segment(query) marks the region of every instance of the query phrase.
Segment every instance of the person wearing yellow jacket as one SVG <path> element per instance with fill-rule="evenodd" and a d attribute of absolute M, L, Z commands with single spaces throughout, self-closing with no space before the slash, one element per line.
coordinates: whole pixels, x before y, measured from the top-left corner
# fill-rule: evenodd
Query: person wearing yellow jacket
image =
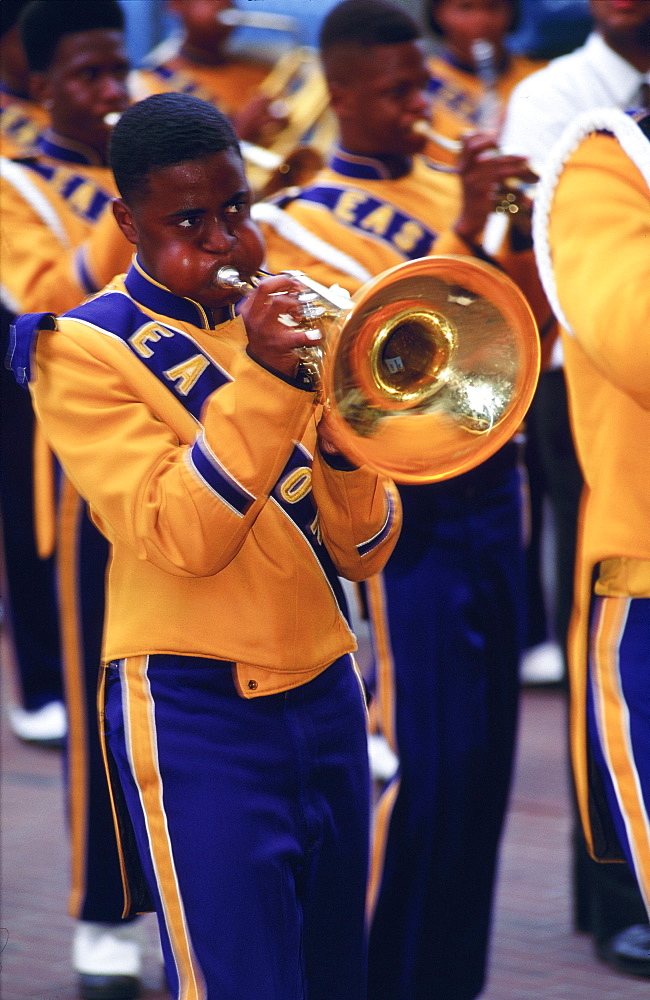
<path fill-rule="evenodd" d="M 399 770 L 379 799 L 374 832 L 370 893 L 369 996 L 374 1000 L 421 1000 L 433 996 L 466 1000 L 479 994 L 487 972 L 490 918 L 501 829 L 507 803 L 515 740 L 519 685 L 518 672 L 526 618 L 519 440 L 514 436 L 484 463 L 448 481 L 399 485 L 404 521 L 400 538 L 383 571 L 366 583 L 377 681 L 374 707 L 382 733 L 399 759 Z M 368 279 L 397 264 L 439 254 L 485 257 L 479 245 L 481 231 L 507 177 L 528 173 L 524 160 L 494 156 L 494 141 L 478 134 L 467 141 L 460 175 L 434 167 L 420 152 L 425 139 L 412 128 L 427 110 L 427 66 L 418 26 L 398 6 L 379 0 L 346 0 L 332 9 L 321 26 L 320 49 L 341 139 L 327 166 L 304 188 L 289 190 L 252 207 L 267 240 L 267 263 L 272 272 L 295 267 L 325 284 L 335 282 L 353 292 Z M 505 247 L 504 259 L 524 256 L 536 276 L 532 250 Z"/>
<path fill-rule="evenodd" d="M 61 317 L 24 315 L 16 323 L 15 364 L 27 377 L 47 437 L 111 546 L 100 709 L 115 804 L 124 846 L 126 911 L 156 906 L 170 992 L 176 1000 L 222 996 L 276 1000 L 329 995 L 361 1000 L 365 993 L 365 905 L 370 803 L 364 693 L 351 655 L 356 648 L 338 575 L 357 581 L 381 569 L 396 542 L 401 522 L 399 496 L 390 480 L 340 454 L 312 381 L 295 349 L 317 343 L 321 333 L 301 326 L 300 285 L 287 276 L 265 278 L 236 311 L 241 292 L 219 284 L 219 271 L 230 265 L 248 282 L 263 262 L 263 241 L 250 216 L 251 198 L 235 133 L 224 114 L 192 96 L 170 93 L 149 97 L 125 111 L 111 138 L 111 162 L 121 196 L 115 204 L 116 220 L 138 252 L 130 270 L 84 304 Z M 137 868 L 145 875 L 149 904 Z"/>
<path fill-rule="evenodd" d="M 519 82 L 543 66 L 544 62 L 508 52 L 507 35 L 516 28 L 519 18 L 519 0 L 475 0 L 469 5 L 460 0 L 424 0 L 424 17 L 438 45 L 429 61 L 430 79 L 428 89 L 431 99 L 430 123 L 436 138 L 430 145 L 431 155 L 447 162 L 454 160 L 454 148 L 463 135 L 476 130 L 500 132 L 509 95 Z"/>
<path fill-rule="evenodd" d="M 71 959 L 82 996 L 134 997 L 139 989 L 140 949 L 138 927 L 122 921 L 121 881 L 109 799 L 97 729 L 95 709 L 104 604 L 105 543 L 86 518 L 83 503 L 69 484 L 58 476 L 37 421 L 35 425 L 28 396 L 11 378 L 2 392 L 2 505 L 11 620 L 34 642 L 41 634 L 46 609 L 35 594 L 33 566 L 50 568 L 54 551 L 57 571 L 56 595 L 51 581 L 47 614 L 59 624 L 64 675 L 66 738 L 66 797 L 71 847 L 70 914 L 76 918 Z M 35 93 L 48 110 L 49 123 L 32 155 L 3 160 L 0 173 L 3 319 L 5 337 L 11 316 L 23 311 L 71 308 L 128 266 L 133 250 L 114 222 L 110 203 L 116 192 L 106 155 L 111 130 L 104 117 L 121 113 L 129 104 L 123 13 L 118 3 L 62 3 L 52 0 L 27 4 L 18 23 Z M 42 737 L 43 716 L 15 709 L 9 717 L 15 732 L 23 738 L 35 738 L 35 717 Z M 34 662 L 27 655 L 20 660 L 21 671 L 34 667 Z M 35 549 L 33 520 L 39 531 Z"/>
<path fill-rule="evenodd" d="M 48 123 L 47 110 L 29 95 L 29 72 L 18 28 L 18 21 L 22 10 L 30 0 L 4 0 L 0 9 L 0 153 L 4 156 L 13 157 L 32 151 L 39 136 Z"/>
<path fill-rule="evenodd" d="M 335 138 L 335 124 L 328 108 L 327 92 L 316 54 L 311 47 L 297 45 L 293 37 L 281 44 L 266 43 L 247 47 L 237 40 L 238 17 L 255 19 L 258 10 L 236 8 L 231 0 L 167 0 L 166 5 L 180 23 L 181 33 L 166 39 L 149 54 L 132 74 L 130 85 L 135 100 L 156 93 L 174 91 L 191 94 L 212 103 L 230 117 L 242 144 L 249 180 L 258 196 L 272 184 L 274 190 L 314 172 Z M 287 22 L 290 30 L 291 18 L 279 17 L 279 39 L 286 38 Z M 273 23 L 273 16 L 259 10 L 259 17 Z"/>
<path fill-rule="evenodd" d="M 30 403 L 24 393 L 17 393 L 13 377 L 0 365 L 0 509 L 5 508 L 3 524 L 12 521 L 11 530 L 3 535 L 2 555 L 6 625 L 4 637 L 7 660 L 13 664 L 17 685 L 17 704 L 10 709 L 11 726 L 21 737 L 46 746 L 60 744 L 66 728 L 57 610 L 54 589 L 53 558 L 40 558 L 36 548 L 31 514 L 33 489 L 30 448 L 25 462 L 24 437 L 31 436 L 32 418 Z M 20 16 L 28 0 L 7 0 L 0 9 L 0 155 L 5 159 L 34 154 L 36 141 L 49 122 L 49 115 L 43 106 L 29 96 L 29 71 L 18 27 Z M 0 322 L 3 357 L 7 347 L 8 315 L 3 304 Z M 3 273 L 11 265 L 3 257 Z M 36 617 L 40 627 L 33 628 Z"/>
<path fill-rule="evenodd" d="M 561 324 L 572 431 L 585 484 L 581 501 L 574 605 L 569 640 L 572 757 L 579 809 L 590 854 L 602 862 L 626 858 L 637 880 L 646 908 L 650 914 L 650 758 L 647 669 L 650 650 L 650 354 L 647 323 L 650 316 L 650 118 L 646 110 L 635 116 L 613 108 L 583 112 L 564 132 L 545 167 L 534 223 L 536 253 L 547 292 Z M 650 965 L 650 935 L 647 924 L 634 927 L 637 949 L 645 948 Z"/>

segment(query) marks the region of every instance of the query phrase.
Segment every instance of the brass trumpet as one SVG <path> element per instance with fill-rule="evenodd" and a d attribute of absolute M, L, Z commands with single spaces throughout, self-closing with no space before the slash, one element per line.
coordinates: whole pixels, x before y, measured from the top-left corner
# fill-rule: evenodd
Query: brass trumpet
<path fill-rule="evenodd" d="M 535 198 L 536 185 L 523 182 L 513 177 L 505 182 L 502 194 L 502 200 L 494 210 L 497 214 L 512 215 L 520 211 L 522 200 L 525 198 L 531 200 Z M 414 123 L 413 131 L 426 137 L 428 141 L 453 156 L 454 162 L 463 149 L 463 140 L 451 138 L 440 133 L 433 129 L 427 120 L 421 119 Z M 493 155 L 500 155 L 501 150 L 495 149 Z M 450 162 L 451 172 L 457 172 L 454 166 Z"/>
<path fill-rule="evenodd" d="M 326 348 L 300 348 L 302 358 L 308 357 L 331 417 L 340 451 L 359 464 L 367 464 L 398 482 L 417 484 L 443 480 L 464 473 L 487 459 L 516 432 L 532 400 L 539 373 L 540 349 L 536 324 L 527 301 L 516 285 L 497 268 L 475 259 L 450 255 L 415 259 L 393 267 L 365 284 L 351 298 L 337 286 L 328 289 L 295 270 L 286 272 L 306 286 L 301 298 L 306 322 L 319 327 Z M 232 268 L 224 268 L 217 283 L 247 292 L 253 287 Z"/>
<path fill-rule="evenodd" d="M 271 109 L 276 109 L 279 127 L 278 132 L 263 146 L 241 143 L 242 153 L 247 165 L 247 175 L 258 200 L 268 196 L 283 187 L 307 182 L 323 164 L 325 156 L 335 140 L 337 129 L 334 117 L 329 107 L 329 95 L 316 53 L 307 46 L 296 46 L 284 54 L 261 83 L 258 93 L 269 100 Z M 264 15 L 238 11 L 252 18 Z"/>

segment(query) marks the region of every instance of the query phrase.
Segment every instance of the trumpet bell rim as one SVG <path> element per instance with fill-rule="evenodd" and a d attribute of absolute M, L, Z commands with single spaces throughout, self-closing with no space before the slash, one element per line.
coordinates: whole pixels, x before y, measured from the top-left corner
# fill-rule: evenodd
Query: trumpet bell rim
<path fill-rule="evenodd" d="M 359 464 L 367 464 L 401 484 L 429 483 L 454 477 L 484 462 L 516 433 L 533 398 L 540 367 L 539 337 L 532 311 L 519 287 L 498 268 L 473 258 L 456 255 L 442 255 L 408 261 L 389 269 L 364 285 L 353 297 L 354 307 L 331 333 L 323 367 L 323 390 L 330 403 L 330 416 L 341 450 Z M 487 315 L 492 323 L 482 321 L 480 349 L 464 351 L 481 357 L 493 327 L 507 342 L 504 365 L 509 368 L 507 380 L 493 371 L 490 360 L 483 378 L 477 365 L 478 376 L 454 375 L 454 354 L 462 352 L 466 331 L 459 330 L 447 314 L 475 316 L 478 302 L 479 316 Z M 421 327 L 425 356 L 410 388 L 385 377 L 386 345 L 408 322 Z M 354 371 L 355 389 L 347 394 L 341 388 L 342 358 Z M 507 383 L 503 400 L 492 403 L 501 391 L 501 382 Z M 457 405 L 457 414 L 444 409 L 450 401 Z M 427 298 L 432 284 L 436 291 L 431 299 Z"/>

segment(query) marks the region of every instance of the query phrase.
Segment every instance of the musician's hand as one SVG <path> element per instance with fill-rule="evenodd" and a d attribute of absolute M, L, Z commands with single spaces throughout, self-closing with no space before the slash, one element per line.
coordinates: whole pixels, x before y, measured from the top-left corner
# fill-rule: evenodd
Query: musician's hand
<path fill-rule="evenodd" d="M 321 451 L 331 455 L 338 455 L 342 454 L 338 445 L 333 429 L 331 418 L 326 407 L 323 410 L 322 416 L 317 426 L 318 442 Z"/>
<path fill-rule="evenodd" d="M 247 330 L 250 354 L 263 365 L 289 377 L 294 377 L 300 360 L 295 353 L 295 347 L 314 346 L 322 340 L 319 331 L 301 327 L 302 307 L 297 295 L 305 289 L 299 282 L 286 275 L 281 274 L 263 280 L 247 297 L 241 308 L 241 314 Z M 292 321 L 296 326 L 286 325 Z"/>
<path fill-rule="evenodd" d="M 472 243 L 478 238 L 484 227 L 488 217 L 504 199 L 508 191 L 507 182 L 514 180 L 527 184 L 536 182 L 538 176 L 529 168 L 526 158 L 499 153 L 494 136 L 480 133 L 474 133 L 466 137 L 457 165 L 462 185 L 463 201 L 461 212 L 454 228 L 460 237 Z"/>
<path fill-rule="evenodd" d="M 285 107 L 282 102 L 258 94 L 250 100 L 244 107 L 232 117 L 233 125 L 239 139 L 260 145 L 268 145 L 286 125 L 288 121 Z"/>

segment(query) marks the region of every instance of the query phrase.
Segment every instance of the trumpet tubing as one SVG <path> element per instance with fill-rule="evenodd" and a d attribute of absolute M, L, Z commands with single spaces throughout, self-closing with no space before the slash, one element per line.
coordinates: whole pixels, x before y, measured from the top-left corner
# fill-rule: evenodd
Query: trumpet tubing
<path fill-rule="evenodd" d="M 443 135 L 432 128 L 428 121 L 421 119 L 414 123 L 413 127 L 413 131 L 420 135 L 424 136 L 435 144 L 444 149 L 455 154 L 459 154 L 462 150 L 463 144 L 461 140 L 453 139 Z"/>
<path fill-rule="evenodd" d="M 299 351 L 312 362 L 341 452 L 359 464 L 366 464 L 402 483 L 428 483 L 457 476 L 483 462 L 515 433 L 530 405 L 539 374 L 540 350 L 537 329 L 530 307 L 516 285 L 494 266 L 467 257 L 441 256 L 415 259 L 392 268 L 371 280 L 350 298 L 335 287 L 328 289 L 299 272 L 285 271 L 303 283 L 306 291 L 299 296 L 308 314 L 307 322 L 319 326 L 325 347 L 307 347 Z M 248 293 L 255 282 L 244 282 L 233 268 L 220 269 L 218 283 Z"/>

